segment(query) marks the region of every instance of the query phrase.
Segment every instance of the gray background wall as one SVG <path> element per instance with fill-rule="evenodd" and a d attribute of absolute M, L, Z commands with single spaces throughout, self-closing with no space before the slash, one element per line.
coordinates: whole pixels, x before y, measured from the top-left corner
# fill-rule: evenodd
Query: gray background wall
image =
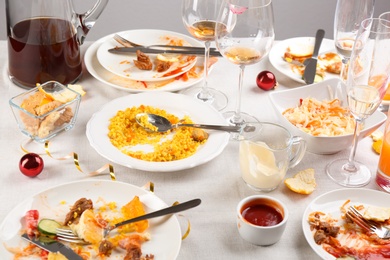
<path fill-rule="evenodd" d="M 112 33 L 125 30 L 138 29 L 160 29 L 174 31 L 181 33 L 188 34 L 182 23 L 180 11 L 181 0 L 111 0 L 97 22 L 94 27 L 88 35 L 86 40 L 93 41 Z M 326 32 L 325 38 L 333 39 L 333 23 L 336 0 L 274 0 L 275 31 L 277 40 L 282 40 L 288 38 L 302 36 L 313 36 L 318 28 L 323 28 Z M 5 0 L 0 0 L 0 40 L 6 40 L 5 7 Z M 96 0 L 73 0 L 75 8 L 78 12 L 84 12 L 95 3 Z M 376 0 L 375 13 L 376 18 L 381 12 L 390 11 L 390 0 Z"/>

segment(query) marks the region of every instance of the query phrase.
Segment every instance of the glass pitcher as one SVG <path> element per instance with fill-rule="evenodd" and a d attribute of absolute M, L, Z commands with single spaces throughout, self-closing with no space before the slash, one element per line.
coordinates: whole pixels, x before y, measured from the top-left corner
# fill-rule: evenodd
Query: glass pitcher
<path fill-rule="evenodd" d="M 80 46 L 83 42 L 87 34 L 94 24 L 108 2 L 108 0 L 98 0 L 92 8 L 83 14 L 79 14 L 74 11 L 72 0 L 6 0 L 6 12 L 8 47 L 8 70 L 10 79 L 19 86 L 26 88 L 31 88 L 35 87 L 37 83 L 42 83 L 53 80 L 65 84 L 73 83 L 78 80 L 82 72 L 82 67 L 80 53 Z"/>

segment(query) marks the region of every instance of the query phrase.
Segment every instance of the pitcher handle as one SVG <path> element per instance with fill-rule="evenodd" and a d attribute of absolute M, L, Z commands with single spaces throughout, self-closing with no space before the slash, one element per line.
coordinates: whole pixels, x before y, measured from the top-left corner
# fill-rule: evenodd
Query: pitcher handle
<path fill-rule="evenodd" d="M 303 158 L 305 154 L 307 146 L 306 142 L 303 138 L 298 136 L 294 136 L 293 138 L 292 136 L 292 143 L 291 156 L 290 161 L 289 168 L 292 168 L 296 166 Z"/>
<path fill-rule="evenodd" d="M 98 0 L 93 7 L 89 10 L 82 14 L 74 13 L 72 21 L 74 26 L 75 26 L 77 33 L 77 40 L 79 45 L 82 45 L 89 31 L 94 25 L 96 21 L 105 8 L 109 0 Z"/>

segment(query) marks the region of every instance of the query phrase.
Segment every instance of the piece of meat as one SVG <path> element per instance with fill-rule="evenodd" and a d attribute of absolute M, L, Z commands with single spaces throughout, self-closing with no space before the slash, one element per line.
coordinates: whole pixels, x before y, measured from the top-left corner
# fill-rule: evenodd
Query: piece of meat
<path fill-rule="evenodd" d="M 85 210 L 89 209 L 93 209 L 93 204 L 91 200 L 84 198 L 80 198 L 82 199 L 77 200 L 71 208 L 69 212 L 67 214 L 64 221 L 65 225 L 69 225 L 73 223 L 77 223 L 81 215 Z"/>
<path fill-rule="evenodd" d="M 324 231 L 322 230 L 317 230 L 314 235 L 313 237 L 316 244 L 321 245 L 323 241 L 325 241 L 327 237 Z"/>
<path fill-rule="evenodd" d="M 124 258 L 124 260 L 141 260 L 142 252 L 140 248 L 132 248 L 128 250 L 125 251 L 127 252 Z"/>
<path fill-rule="evenodd" d="M 110 256 L 112 252 L 112 250 L 114 247 L 114 245 L 110 242 L 107 240 L 102 240 L 100 244 L 99 245 L 99 255 Z"/>
<path fill-rule="evenodd" d="M 198 142 L 202 142 L 208 139 L 209 135 L 206 131 L 203 130 L 198 128 L 194 128 L 192 132 L 192 136 L 193 140 Z"/>
<path fill-rule="evenodd" d="M 172 62 L 159 60 L 160 59 L 156 59 L 156 71 L 159 72 L 163 72 L 169 69 L 172 64 Z"/>
<path fill-rule="evenodd" d="M 119 246 L 122 248 L 126 250 L 126 255 L 124 259 L 125 260 L 143 260 L 146 259 L 142 257 L 142 254 L 141 245 L 143 242 L 148 240 L 149 238 L 147 235 L 143 234 L 132 234 L 119 241 Z M 155 258 L 149 258 L 150 259 L 148 260 L 153 259 Z"/>
<path fill-rule="evenodd" d="M 141 70 L 152 70 L 153 66 L 153 65 L 149 57 L 144 53 L 139 50 L 138 49 L 136 53 L 137 55 L 137 60 L 134 60 L 134 63 L 137 68 Z"/>

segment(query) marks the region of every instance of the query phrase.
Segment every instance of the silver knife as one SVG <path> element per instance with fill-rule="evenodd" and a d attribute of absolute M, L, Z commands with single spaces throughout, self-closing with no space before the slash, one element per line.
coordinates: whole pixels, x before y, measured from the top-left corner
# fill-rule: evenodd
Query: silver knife
<path fill-rule="evenodd" d="M 76 260 L 83 260 L 83 258 L 72 250 L 72 249 L 68 247 L 62 243 L 56 240 L 44 237 L 45 239 L 33 237 L 30 238 L 27 234 L 23 234 L 21 237 L 26 240 L 30 242 L 47 251 L 55 253 L 58 252 L 65 256 L 67 259 Z"/>
<path fill-rule="evenodd" d="M 314 81 L 316 74 L 317 63 L 317 59 L 320 47 L 325 34 L 325 30 L 319 29 L 316 34 L 315 41 L 315 43 L 312 57 L 308 59 L 304 62 L 306 66 L 304 72 L 303 78 L 306 83 L 311 85 Z"/>
<path fill-rule="evenodd" d="M 197 55 L 201 56 L 204 55 L 204 48 L 194 48 L 194 47 L 186 49 L 164 49 L 166 48 L 161 49 L 148 47 L 117 47 L 107 50 L 112 53 L 134 53 L 138 50 L 142 51 L 143 53 L 158 54 L 165 53 L 182 54 L 193 55 Z M 210 56 L 222 56 L 218 50 L 214 49 L 210 50 Z"/>

